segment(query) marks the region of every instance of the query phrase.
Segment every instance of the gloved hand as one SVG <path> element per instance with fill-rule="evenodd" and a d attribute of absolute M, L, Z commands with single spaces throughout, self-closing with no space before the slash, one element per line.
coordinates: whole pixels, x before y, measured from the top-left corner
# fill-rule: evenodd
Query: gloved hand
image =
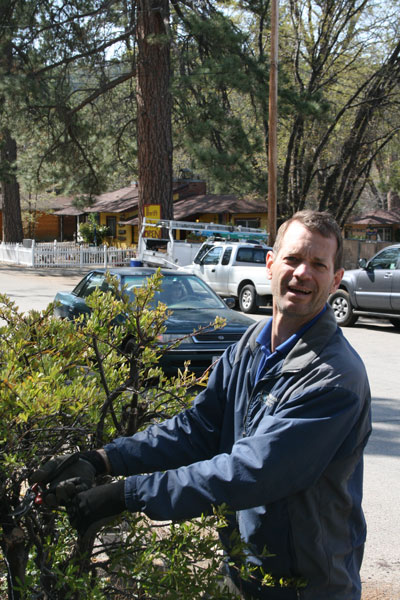
<path fill-rule="evenodd" d="M 71 486 L 71 493 L 70 500 L 66 502 L 67 512 L 71 525 L 76 528 L 81 537 L 91 535 L 107 523 L 114 517 L 126 510 L 124 487 L 124 481 L 122 480 L 117 482 L 94 487 L 86 491 L 83 491 L 75 495 Z M 66 481 L 62 486 L 67 487 L 70 482 Z"/>
<path fill-rule="evenodd" d="M 65 490 L 59 485 L 67 480 L 73 481 L 76 488 L 75 494 L 86 489 L 91 488 L 94 483 L 96 475 L 105 472 L 105 464 L 98 452 L 94 451 L 59 456 L 47 462 L 34 472 L 29 479 L 30 484 L 39 483 L 43 488 L 48 484 L 50 484 L 48 489 L 43 491 L 42 496 L 46 505 L 53 508 L 65 503 Z M 68 496 L 72 495 L 70 491 Z"/>

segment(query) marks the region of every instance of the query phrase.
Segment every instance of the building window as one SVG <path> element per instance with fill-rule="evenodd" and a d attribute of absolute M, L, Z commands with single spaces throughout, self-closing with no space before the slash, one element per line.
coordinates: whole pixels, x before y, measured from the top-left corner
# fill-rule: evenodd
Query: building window
<path fill-rule="evenodd" d="M 235 219 L 235 226 L 249 227 L 254 228 L 259 228 L 260 226 L 260 219 L 258 218 L 241 218 L 239 219 Z"/>
<path fill-rule="evenodd" d="M 116 237 L 116 217 L 112 217 L 108 216 L 106 218 L 106 224 L 109 229 L 109 236 L 114 237 Z"/>
<path fill-rule="evenodd" d="M 388 241 L 388 242 L 392 241 L 392 229 L 383 227 L 381 228 L 368 227 L 366 230 L 366 239 L 372 241 Z"/>
<path fill-rule="evenodd" d="M 390 228 L 384 228 L 381 230 L 382 229 L 378 229 L 378 237 L 380 234 L 382 241 L 392 241 L 392 229 Z"/>

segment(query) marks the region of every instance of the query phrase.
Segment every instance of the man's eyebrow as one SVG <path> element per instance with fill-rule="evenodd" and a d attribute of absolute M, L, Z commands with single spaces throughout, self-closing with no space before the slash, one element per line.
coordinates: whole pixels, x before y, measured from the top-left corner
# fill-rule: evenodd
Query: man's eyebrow
<path fill-rule="evenodd" d="M 320 257 L 316 256 L 318 257 L 314 257 L 313 259 L 315 262 L 319 262 L 324 263 L 324 264 L 329 263 L 330 258 L 326 257 L 327 258 Z"/>

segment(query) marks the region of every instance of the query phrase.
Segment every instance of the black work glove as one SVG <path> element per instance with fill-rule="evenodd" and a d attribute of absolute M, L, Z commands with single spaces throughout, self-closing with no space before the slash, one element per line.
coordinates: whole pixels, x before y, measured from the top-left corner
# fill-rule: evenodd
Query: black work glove
<path fill-rule="evenodd" d="M 67 512 L 71 525 L 76 529 L 81 537 L 85 536 L 92 535 L 103 526 L 109 522 L 116 516 L 126 510 L 125 497 L 124 491 L 125 485 L 123 480 L 113 483 L 94 487 L 90 489 L 71 496 L 69 501 L 66 502 Z M 65 482 L 66 487 L 70 482 Z"/>
<path fill-rule="evenodd" d="M 37 483 L 43 488 L 49 483 L 49 488 L 43 491 L 42 495 L 44 502 L 47 506 L 55 508 L 61 504 L 65 504 L 66 495 L 64 489 L 59 485 L 67 480 L 73 481 L 76 488 L 75 494 L 86 489 L 91 488 L 94 483 L 96 475 L 106 472 L 106 467 L 104 462 L 99 453 L 95 451 L 88 451 L 86 452 L 59 456 L 47 462 L 34 472 L 29 479 L 30 484 Z M 69 491 L 68 498 L 72 495 Z"/>

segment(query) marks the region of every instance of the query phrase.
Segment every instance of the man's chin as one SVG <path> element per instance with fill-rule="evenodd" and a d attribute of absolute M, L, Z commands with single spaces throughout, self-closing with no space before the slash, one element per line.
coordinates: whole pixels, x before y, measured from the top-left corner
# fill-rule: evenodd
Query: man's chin
<path fill-rule="evenodd" d="M 310 305 L 310 303 L 306 301 L 298 301 L 294 302 L 292 301 L 288 301 L 281 304 L 280 309 L 282 315 L 292 318 L 307 318 L 311 319 L 314 315 L 318 314 L 319 310 L 314 306 Z"/>

